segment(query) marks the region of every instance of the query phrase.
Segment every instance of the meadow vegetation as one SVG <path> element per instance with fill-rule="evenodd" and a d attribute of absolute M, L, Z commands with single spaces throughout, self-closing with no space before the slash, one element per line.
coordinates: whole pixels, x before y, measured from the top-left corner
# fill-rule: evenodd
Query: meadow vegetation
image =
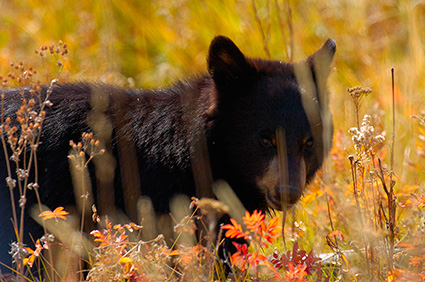
<path fill-rule="evenodd" d="M 3 143 L 18 152 L 38 142 L 37 135 L 43 125 L 43 108 L 49 106 L 49 99 L 38 99 L 38 85 L 80 80 L 101 81 L 128 87 L 154 88 L 168 85 L 177 79 L 205 72 L 208 46 L 213 37 L 220 34 L 231 37 L 248 56 L 296 62 L 312 53 L 330 37 L 337 41 L 337 51 L 329 85 L 332 95 L 330 101 L 334 122 L 334 145 L 324 167 L 310 185 L 301 201 L 287 212 L 286 218 L 277 212 L 266 215 L 255 212 L 244 216 L 224 227 L 222 236 L 244 238 L 251 241 L 250 246 L 237 245 L 238 252 L 233 255 L 228 277 L 224 276 L 226 266 L 215 259 L 215 242 L 182 246 L 176 250 L 169 247 L 161 236 L 151 241 L 137 241 L 137 232 L 144 228 L 135 223 L 115 224 L 99 216 L 94 208 L 83 212 L 92 214 L 98 226 L 88 241 L 68 242 L 82 248 L 77 257 L 86 261 L 91 268 L 86 278 L 92 281 L 209 281 L 230 279 L 236 281 L 425 281 L 425 117 L 425 1 L 396 0 L 358 1 L 281 0 L 213 1 L 180 0 L 172 1 L 72 1 L 12 0 L 0 2 L 0 71 L 3 88 L 32 84 L 34 99 L 24 104 L 18 117 L 19 128 L 10 127 L 10 118 L 1 116 Z M 83 278 L 82 272 L 65 274 L 52 268 L 48 249 L 41 257 L 40 252 L 56 243 L 49 238 L 35 238 L 36 249 L 27 249 L 15 271 L 22 274 L 27 268 L 47 270 L 44 275 L 46 281 L 77 281 Z M 70 157 L 83 176 L 86 164 L 102 152 L 93 136 L 88 132 L 79 140 L 72 140 Z M 40 204 L 42 224 L 61 225 L 67 215 L 62 208 L 47 212 Z M 218 203 L 193 199 L 192 205 L 206 218 L 211 210 L 225 212 L 226 208 Z M 194 214 L 183 218 L 176 228 L 179 233 L 194 234 Z M 36 184 L 28 192 L 26 175 L 19 177 L 18 185 L 8 182 L 9 187 L 16 185 L 25 193 L 38 193 Z M 36 145 L 28 157 L 26 166 L 36 157 Z M 28 117 L 32 114 L 39 124 L 30 123 Z M 28 278 L 34 282 L 42 277 L 36 275 Z M 280 237 L 282 226 L 286 238 Z M 88 246 L 97 246 L 91 253 Z"/>

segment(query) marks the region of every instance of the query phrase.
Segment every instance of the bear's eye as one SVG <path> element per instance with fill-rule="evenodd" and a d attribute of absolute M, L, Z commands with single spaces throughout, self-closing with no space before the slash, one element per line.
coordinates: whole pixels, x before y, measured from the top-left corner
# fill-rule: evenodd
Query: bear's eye
<path fill-rule="evenodd" d="M 314 141 L 312 137 L 311 137 L 307 139 L 304 145 L 304 148 L 309 149 L 313 148 L 314 146 Z"/>
<path fill-rule="evenodd" d="M 271 147 L 275 146 L 276 143 L 274 138 L 272 137 L 262 137 L 261 142 L 263 146 L 267 147 Z"/>

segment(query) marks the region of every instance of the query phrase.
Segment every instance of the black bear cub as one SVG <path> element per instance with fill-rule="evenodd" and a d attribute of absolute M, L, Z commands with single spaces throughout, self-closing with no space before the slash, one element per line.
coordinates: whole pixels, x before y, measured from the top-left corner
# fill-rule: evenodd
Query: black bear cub
<path fill-rule="evenodd" d="M 221 179 L 228 183 L 247 210 L 285 209 L 298 201 L 305 186 L 319 168 L 330 149 L 333 129 L 328 106 L 327 80 L 336 47 L 334 40 L 328 40 L 319 50 L 304 61 L 294 64 L 278 61 L 247 58 L 229 38 L 219 35 L 211 43 L 207 60 L 208 73 L 192 79 L 177 82 L 170 87 L 156 90 L 143 90 L 125 89 L 103 84 L 80 83 L 55 85 L 49 99 L 53 105 L 47 109 L 37 154 L 38 184 L 42 203 L 51 208 L 75 206 L 81 196 L 74 190 L 68 157 L 70 140 L 79 141 L 83 132 L 93 132 L 107 153 L 92 161 L 89 169 L 92 189 L 99 205 L 100 214 L 111 212 L 114 206 L 124 208 L 131 220 L 137 220 L 137 200 L 140 196 L 149 197 L 157 214 L 168 214 L 170 199 L 179 194 L 201 197 L 212 196 L 211 183 Z M 5 180 L 8 176 L 3 146 L 0 150 L 0 195 L 3 200 L 0 206 L 0 261 L 10 265 L 12 259 L 9 253 L 11 243 L 17 240 L 12 227 L 12 211 L 9 190 Z M 22 102 L 21 89 L 4 90 L 4 117 L 11 117 L 12 123 Z M 25 217 L 24 243 L 31 244 L 28 233 L 35 239 L 43 235 L 43 231 L 27 213 Z M 34 191 L 27 191 L 25 213 L 37 203 Z M 19 190 L 15 188 L 16 208 L 20 199 Z M 34 168 L 29 173 L 30 182 L 35 181 Z M 47 87 L 42 87 L 42 94 L 46 94 Z M 28 87 L 24 95 L 31 95 Z"/>

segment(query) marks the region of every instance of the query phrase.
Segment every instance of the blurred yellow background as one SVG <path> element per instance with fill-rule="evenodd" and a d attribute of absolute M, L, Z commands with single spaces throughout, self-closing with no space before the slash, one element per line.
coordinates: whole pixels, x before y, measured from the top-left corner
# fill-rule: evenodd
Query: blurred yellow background
<path fill-rule="evenodd" d="M 337 52 L 330 84 L 332 92 L 331 105 L 334 115 L 336 129 L 345 131 L 355 124 L 354 109 L 345 88 L 359 85 L 372 88 L 373 95 L 365 100 L 364 113 L 375 114 L 379 126 L 389 134 L 391 127 L 391 67 L 395 68 L 396 82 L 397 122 L 396 171 L 401 176 L 409 174 L 405 169 L 405 157 L 415 159 L 416 127 L 410 116 L 425 109 L 425 28 L 425 1 L 391 0 L 324 1 L 316 0 L 297 1 L 277 0 L 204 0 L 175 0 L 133 1 L 113 0 L 82 1 L 48 0 L 1 0 L 0 5 L 0 74 L 6 74 L 9 70 L 9 61 L 22 61 L 42 69 L 40 58 L 32 50 L 62 40 L 67 43 L 69 53 L 60 81 L 103 81 L 128 86 L 152 88 L 167 86 L 177 79 L 182 79 L 206 71 L 206 57 L 210 41 L 217 35 L 225 35 L 233 39 L 245 54 L 252 57 L 269 58 L 286 61 L 303 59 L 321 46 L 328 37 L 337 41 Z"/>
<path fill-rule="evenodd" d="M 230 0 L 175 0 L 133 1 L 113 0 L 83 1 L 47 0 L 1 0 L 0 5 L 0 74 L 8 73 L 9 62 L 21 60 L 27 64 L 40 65 L 40 58 L 34 54 L 33 50 L 44 44 L 56 43 L 60 39 L 67 43 L 69 52 L 62 80 L 99 80 L 139 87 L 163 87 L 178 79 L 206 71 L 206 57 L 211 39 L 216 35 L 225 35 L 233 39 L 247 56 L 283 60 L 301 60 L 320 47 L 328 37 L 335 39 L 337 43 L 335 70 L 331 78 L 330 86 L 333 91 L 332 105 L 337 126 L 347 129 L 353 124 L 353 111 L 345 89 L 357 85 L 369 87 L 374 91 L 373 98 L 367 99 L 365 108 L 388 111 L 391 105 L 391 67 L 395 67 L 397 108 L 399 113 L 397 138 L 404 143 L 402 147 L 413 146 L 410 115 L 416 114 L 423 108 L 425 101 L 425 28 L 425 1 L 389 0 L 326 1 L 314 0 L 298 1 L 276 0 L 254 0 L 250 1 Z M 384 128 L 392 122 L 384 117 Z M 399 149 L 398 153 L 401 158 L 405 152 Z"/>

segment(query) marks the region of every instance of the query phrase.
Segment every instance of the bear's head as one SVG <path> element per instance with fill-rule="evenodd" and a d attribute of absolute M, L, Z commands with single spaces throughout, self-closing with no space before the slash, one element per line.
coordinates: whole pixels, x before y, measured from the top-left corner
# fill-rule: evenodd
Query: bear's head
<path fill-rule="evenodd" d="M 272 208 L 282 210 L 296 203 L 301 196 L 306 185 L 320 167 L 331 146 L 333 130 L 332 120 L 328 105 L 329 94 L 326 86 L 332 60 L 337 46 L 333 40 L 326 41 L 322 48 L 302 62 L 293 64 L 276 61 L 247 58 L 228 37 L 218 36 L 211 42 L 208 59 L 208 69 L 214 85 L 212 93 L 215 101 L 215 122 L 209 143 L 214 149 L 210 151 L 211 159 L 216 161 L 214 171 L 220 171 L 218 176 L 228 182 L 248 210 Z"/>

